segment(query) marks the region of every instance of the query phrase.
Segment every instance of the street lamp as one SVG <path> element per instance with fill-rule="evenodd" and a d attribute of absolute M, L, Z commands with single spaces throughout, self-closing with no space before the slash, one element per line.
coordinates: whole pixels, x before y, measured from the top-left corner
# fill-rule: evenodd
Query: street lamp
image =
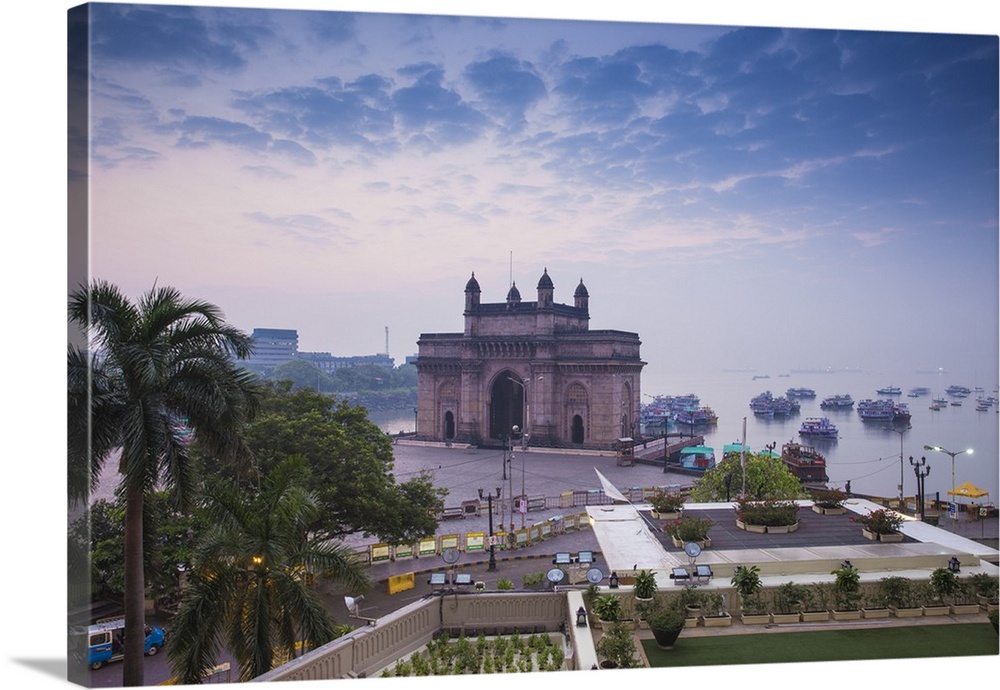
<path fill-rule="evenodd" d="M 903 444 L 903 435 L 906 430 L 910 430 L 912 426 L 908 424 L 907 426 L 900 428 L 884 426 L 883 429 L 895 432 L 900 435 L 900 480 L 898 488 L 899 494 L 899 510 L 904 511 L 903 476 L 904 465 Z"/>
<path fill-rule="evenodd" d="M 924 450 L 931 450 L 943 453 L 951 457 L 952 490 L 951 493 L 952 498 L 951 500 L 955 505 L 954 519 L 958 520 L 957 499 L 955 477 L 955 457 L 964 453 L 973 453 L 973 449 L 969 448 L 956 452 L 952 452 L 939 446 L 924 445 Z"/>
<path fill-rule="evenodd" d="M 909 456 L 909 461 L 914 470 L 917 481 L 917 510 L 920 516 L 921 520 L 926 522 L 924 513 L 925 509 L 925 479 L 929 474 L 931 467 L 926 464 L 926 458 L 922 456 L 919 462 L 915 462 L 913 456 Z"/>
<path fill-rule="evenodd" d="M 490 542 L 490 551 L 489 562 L 487 570 L 492 572 L 497 570 L 495 554 L 495 550 L 493 520 L 493 499 L 494 495 L 489 492 L 486 496 L 488 503 L 489 532 Z M 502 492 L 502 487 L 496 487 L 496 498 L 499 499 Z M 478 493 L 481 501 L 484 497 L 484 492 L 482 488 L 478 488 Z"/>

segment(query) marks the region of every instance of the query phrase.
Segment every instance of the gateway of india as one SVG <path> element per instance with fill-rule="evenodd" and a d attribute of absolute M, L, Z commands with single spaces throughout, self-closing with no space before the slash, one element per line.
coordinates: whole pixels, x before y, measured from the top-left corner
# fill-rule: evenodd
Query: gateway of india
<path fill-rule="evenodd" d="M 418 343 L 418 405 L 416 415 L 416 439 L 488 446 L 504 445 L 516 437 L 535 446 L 589 449 L 614 449 L 619 438 L 635 438 L 639 430 L 640 376 L 644 363 L 640 358 L 640 341 L 637 333 L 589 329 L 589 294 L 582 279 L 574 292 L 574 305 L 555 303 L 553 282 L 545 269 L 537 285 L 537 301 L 523 302 L 516 284 L 512 283 L 505 302 L 481 303 L 481 288 L 473 273 L 465 287 L 464 332 L 421 334 Z"/>

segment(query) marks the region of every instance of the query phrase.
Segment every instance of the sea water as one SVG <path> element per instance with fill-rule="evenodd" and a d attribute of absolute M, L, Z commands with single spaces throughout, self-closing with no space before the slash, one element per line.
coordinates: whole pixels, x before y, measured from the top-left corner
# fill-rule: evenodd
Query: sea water
<path fill-rule="evenodd" d="M 901 473 L 904 496 L 915 496 L 917 479 L 909 457 L 918 462 L 923 456 L 930 471 L 925 480 L 925 496 L 947 501 L 952 485 L 952 460 L 947 454 L 923 449 L 925 445 L 938 446 L 956 453 L 970 447 L 974 452 L 955 456 L 955 486 L 970 482 L 990 493 L 979 502 L 998 502 L 998 439 L 1000 435 L 998 405 L 984 412 L 976 411 L 977 396 L 998 396 L 996 383 L 985 382 L 980 392 L 973 389 L 981 384 L 944 374 L 912 373 L 890 377 L 865 371 L 841 370 L 766 375 L 745 371 L 722 371 L 706 375 L 690 374 L 670 377 L 670 386 L 662 390 L 652 390 L 644 378 L 642 400 L 647 403 L 656 395 L 680 395 L 692 393 L 700 398 L 701 405 L 713 408 L 718 418 L 717 425 L 694 427 L 694 433 L 705 437 L 705 445 L 713 447 L 720 461 L 724 445 L 741 441 L 746 419 L 746 442 L 751 451 L 759 451 L 771 443 L 779 453 L 783 444 L 792 441 L 816 447 L 826 458 L 830 486 L 845 489 L 848 480 L 853 493 L 890 497 L 899 495 Z M 816 398 L 799 399 L 799 413 L 786 417 L 756 417 L 749 408 L 750 398 L 769 389 L 776 398 L 792 387 L 814 389 Z M 866 398 L 890 398 L 908 405 L 911 415 L 910 426 L 862 421 L 857 412 L 857 402 Z M 370 418 L 386 433 L 412 432 L 415 426 L 412 408 L 402 410 L 373 412 Z M 799 427 L 806 417 L 827 417 L 838 427 L 838 439 L 821 439 L 798 436 Z M 947 397 L 945 387 L 960 384 L 974 390 L 959 406 L 946 405 L 939 411 L 930 410 L 932 397 Z M 823 398 L 839 394 L 851 394 L 856 406 L 847 410 L 822 409 L 820 405 Z M 903 390 L 896 396 L 878 395 L 877 388 L 893 385 Z M 929 389 L 928 395 L 908 397 L 909 390 L 920 386 Z M 671 431 L 689 432 L 691 428 L 671 426 Z M 652 429 L 648 435 L 662 433 Z"/>

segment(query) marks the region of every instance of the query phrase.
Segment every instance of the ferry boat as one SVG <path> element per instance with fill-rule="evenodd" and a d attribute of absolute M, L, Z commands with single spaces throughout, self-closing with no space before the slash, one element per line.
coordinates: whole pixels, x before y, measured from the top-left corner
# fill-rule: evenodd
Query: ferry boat
<path fill-rule="evenodd" d="M 695 476 L 702 475 L 707 470 L 715 467 L 716 463 L 714 449 L 706 446 L 696 445 L 682 448 L 676 460 L 672 458 L 666 462 L 665 469 L 672 471 Z"/>
<path fill-rule="evenodd" d="M 893 401 L 882 399 L 866 399 L 859 402 L 857 408 L 858 413 L 863 421 L 868 421 L 891 422 L 894 418 L 895 414 Z"/>
<path fill-rule="evenodd" d="M 824 486 L 829 479 L 826 470 L 826 458 L 813 447 L 793 442 L 788 442 L 782 446 L 781 459 L 788 468 L 803 484 L 820 485 Z"/>
<path fill-rule="evenodd" d="M 802 422 L 798 433 L 803 436 L 814 436 L 824 438 L 838 438 L 838 428 L 827 418 L 808 418 Z"/>
<path fill-rule="evenodd" d="M 897 395 L 901 394 L 901 388 L 893 386 L 887 386 L 877 390 L 877 393 L 881 395 Z"/>
<path fill-rule="evenodd" d="M 969 388 L 962 386 L 952 385 L 946 388 L 946 393 L 953 396 L 960 397 L 966 397 L 971 394 L 971 390 Z"/>
<path fill-rule="evenodd" d="M 753 397 L 750 402 L 750 407 L 754 414 L 758 416 L 773 416 L 774 412 L 773 401 L 773 397 L 770 391 L 765 392 Z"/>
<path fill-rule="evenodd" d="M 849 409 L 854 407 L 854 400 L 850 394 L 838 394 L 836 395 L 827 397 L 822 400 L 820 406 L 825 409 Z"/>
<path fill-rule="evenodd" d="M 785 395 L 789 398 L 815 398 L 816 394 L 813 389 L 805 388 L 788 388 Z"/>
<path fill-rule="evenodd" d="M 893 422 L 909 422 L 911 418 L 911 414 L 906 403 L 898 403 L 893 405 Z"/>

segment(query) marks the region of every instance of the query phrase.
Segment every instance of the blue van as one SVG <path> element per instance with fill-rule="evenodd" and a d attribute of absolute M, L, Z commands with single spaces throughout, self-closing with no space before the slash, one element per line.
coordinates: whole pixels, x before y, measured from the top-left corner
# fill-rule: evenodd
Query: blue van
<path fill-rule="evenodd" d="M 81 637 L 86 636 L 86 660 L 88 665 L 95 670 L 99 669 L 109 662 L 122 660 L 124 656 L 123 650 L 124 636 L 124 618 L 117 618 L 96 623 L 85 628 L 79 627 L 72 629 L 70 634 Z M 165 644 L 165 634 L 163 630 L 157 627 L 145 626 L 145 632 L 144 655 L 149 656 L 156 655 Z M 82 657 L 82 648 L 79 653 Z"/>

